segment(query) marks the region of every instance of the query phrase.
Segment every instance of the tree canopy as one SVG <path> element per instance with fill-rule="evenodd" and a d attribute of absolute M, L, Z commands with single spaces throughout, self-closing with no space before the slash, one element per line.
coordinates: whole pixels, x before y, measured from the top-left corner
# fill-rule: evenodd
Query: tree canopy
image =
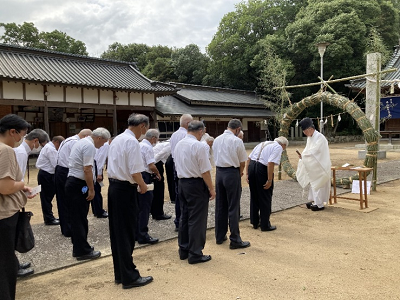
<path fill-rule="evenodd" d="M 65 33 L 57 30 L 50 32 L 41 32 L 35 27 L 33 23 L 24 22 L 21 26 L 15 23 L 0 23 L 0 27 L 4 28 L 4 33 L 0 38 L 3 43 L 35 48 L 50 50 L 60 52 L 82 55 L 88 56 L 85 45 L 82 41 L 76 40 Z"/>

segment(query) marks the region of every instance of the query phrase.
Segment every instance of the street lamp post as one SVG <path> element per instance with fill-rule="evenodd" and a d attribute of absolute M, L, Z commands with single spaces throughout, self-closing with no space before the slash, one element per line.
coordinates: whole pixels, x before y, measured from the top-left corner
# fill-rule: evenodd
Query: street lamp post
<path fill-rule="evenodd" d="M 320 57 L 321 62 L 320 65 L 320 76 L 323 81 L 323 57 L 326 50 L 326 48 L 330 43 L 325 42 L 321 42 L 317 44 L 318 50 Z M 320 127 L 321 133 L 324 133 L 324 129 L 323 112 L 323 103 L 321 99 L 321 103 L 320 114 L 321 112 Z M 323 87 L 324 86 L 322 82 L 321 84 L 321 91 Z"/>

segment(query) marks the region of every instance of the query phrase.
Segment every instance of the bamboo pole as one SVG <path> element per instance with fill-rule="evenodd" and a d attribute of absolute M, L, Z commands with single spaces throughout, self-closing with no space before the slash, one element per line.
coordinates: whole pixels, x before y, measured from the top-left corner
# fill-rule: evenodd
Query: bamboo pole
<path fill-rule="evenodd" d="M 361 75 L 354 76 L 338 79 L 333 80 L 323 81 L 323 83 L 325 82 L 329 83 L 333 83 L 350 80 L 355 79 L 363 78 L 369 76 L 374 76 L 378 73 L 375 72 L 374 73 L 370 73 Z M 320 82 L 316 83 L 313 83 L 297 85 L 289 86 L 276 87 L 273 89 L 285 89 L 303 87 L 320 85 L 322 83 Z M 397 68 L 393 68 L 391 69 L 390 69 L 379 72 L 381 74 L 389 73 L 397 71 Z"/>

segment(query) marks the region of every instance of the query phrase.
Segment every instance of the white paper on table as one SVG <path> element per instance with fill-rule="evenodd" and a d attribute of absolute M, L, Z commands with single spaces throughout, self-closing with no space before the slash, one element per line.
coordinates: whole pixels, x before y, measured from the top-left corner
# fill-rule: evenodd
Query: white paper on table
<path fill-rule="evenodd" d="M 24 193 L 28 196 L 33 195 L 35 195 L 41 192 L 41 185 L 39 185 L 33 188 L 32 189 L 31 193 L 26 192 Z"/>
<path fill-rule="evenodd" d="M 359 180 L 354 180 L 352 183 L 352 189 L 351 193 L 354 193 L 359 194 L 360 192 L 360 187 Z M 371 182 L 372 181 L 367 181 L 367 192 L 368 196 L 370 194 Z M 364 195 L 364 190 L 365 185 L 364 181 L 362 181 L 363 191 L 362 189 Z"/>

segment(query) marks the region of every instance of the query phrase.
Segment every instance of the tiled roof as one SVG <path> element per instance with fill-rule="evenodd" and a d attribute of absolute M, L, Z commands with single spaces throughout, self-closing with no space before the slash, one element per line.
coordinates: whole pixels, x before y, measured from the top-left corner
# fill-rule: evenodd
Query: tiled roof
<path fill-rule="evenodd" d="M 134 63 L 120 62 L 50 51 L 0 44 L 0 78 L 20 80 L 43 83 L 93 87 L 99 88 L 132 91 L 155 93 L 166 95 L 178 91 L 173 85 L 153 81 L 147 78 L 137 70 Z"/>
<path fill-rule="evenodd" d="M 251 107 L 263 107 L 264 105 L 262 101 L 258 98 L 255 92 L 251 91 L 238 90 L 223 88 L 192 85 L 176 83 L 170 83 L 175 85 L 180 89 L 177 93 L 177 97 L 182 100 L 190 104 L 203 104 L 208 105 L 211 103 L 221 105 L 237 105 Z"/>
<path fill-rule="evenodd" d="M 156 110 L 160 115 L 165 116 L 179 116 L 183 114 L 190 114 L 194 116 L 236 117 L 240 118 L 247 117 L 268 118 L 274 116 L 274 113 L 269 110 L 265 108 L 251 108 L 232 106 L 222 106 L 200 105 L 190 105 L 178 99 L 174 96 L 165 96 L 163 97 L 158 97 L 156 100 Z"/>
<path fill-rule="evenodd" d="M 388 80 L 388 81 L 396 79 L 400 80 L 400 46 L 397 46 L 396 49 L 393 54 L 392 57 L 386 66 L 385 66 L 384 70 L 392 69 L 393 68 L 397 68 L 397 71 L 388 73 L 387 74 L 382 76 L 383 81 L 384 80 Z M 351 80 L 349 85 L 347 85 L 349 88 L 357 90 L 364 89 L 366 85 L 366 79 L 359 79 L 357 80 Z M 392 83 L 384 81 L 380 83 L 381 87 L 382 88 L 391 86 L 391 84 Z"/>

